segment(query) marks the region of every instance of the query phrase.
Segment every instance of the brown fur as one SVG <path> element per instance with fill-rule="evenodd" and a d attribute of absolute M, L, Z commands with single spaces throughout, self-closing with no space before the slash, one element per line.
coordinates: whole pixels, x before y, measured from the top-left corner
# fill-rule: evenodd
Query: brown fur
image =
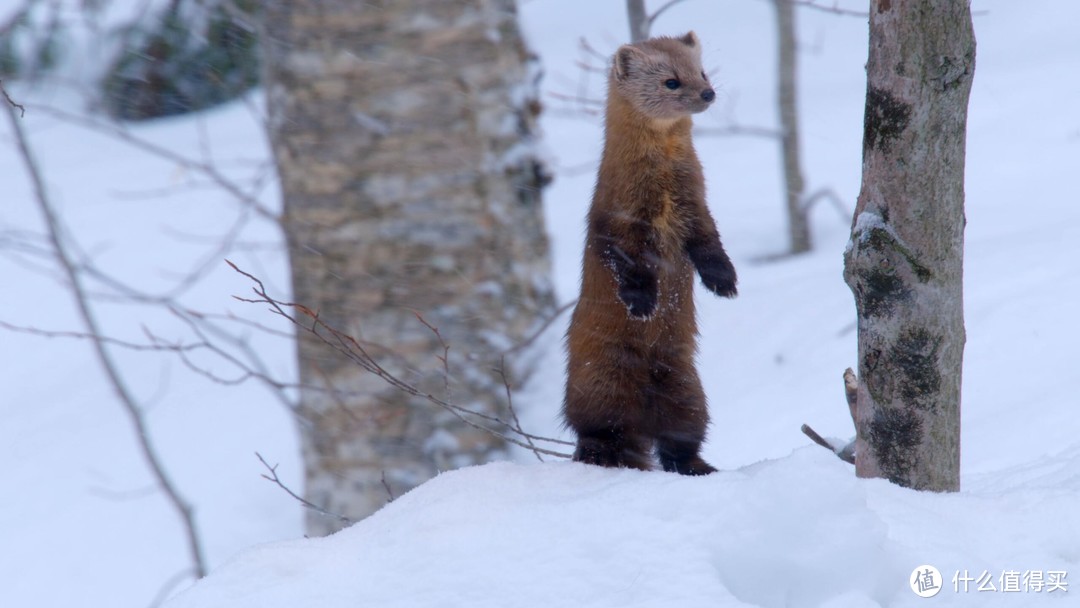
<path fill-rule="evenodd" d="M 685 474 L 706 474 L 716 470 L 698 456 L 708 421 L 706 402 L 694 364 L 697 334 L 693 296 L 695 269 L 707 288 L 721 296 L 734 297 L 736 276 L 705 203 L 702 169 L 691 142 L 691 114 L 705 110 L 715 96 L 700 67 L 700 43 L 692 32 L 681 38 L 656 38 L 618 49 L 609 79 L 604 151 L 588 221 L 581 294 L 568 331 L 569 364 L 564 413 L 567 424 L 579 435 L 574 460 L 605 466 L 651 469 L 654 448 L 664 469 Z M 665 84 L 671 78 L 680 83 L 674 90 Z"/>

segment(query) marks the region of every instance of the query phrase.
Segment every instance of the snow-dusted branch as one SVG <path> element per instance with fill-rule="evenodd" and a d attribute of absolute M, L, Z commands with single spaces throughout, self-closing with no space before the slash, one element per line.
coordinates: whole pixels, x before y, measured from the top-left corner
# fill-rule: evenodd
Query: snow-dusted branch
<path fill-rule="evenodd" d="M 830 450 L 841 459 L 851 464 L 855 464 L 855 440 L 853 439 L 845 443 L 828 441 L 807 425 L 803 423 L 801 431 L 817 444 Z M 843 375 L 846 400 L 853 423 L 855 422 L 858 383 L 856 375 L 851 368 L 847 368 Z"/>
<path fill-rule="evenodd" d="M 207 570 L 192 506 L 182 495 L 169 474 L 152 441 L 144 414 L 125 382 L 119 368 L 112 358 L 89 301 L 82 277 L 69 253 L 62 225 L 49 200 L 41 171 L 32 153 L 14 106 L 9 104 L 5 109 L 14 133 L 16 145 L 33 187 L 35 201 L 43 218 L 53 253 L 68 283 L 80 317 L 89 335 L 95 356 L 134 428 L 136 441 L 145 462 L 181 521 L 195 575 L 200 578 L 205 575 Z"/>

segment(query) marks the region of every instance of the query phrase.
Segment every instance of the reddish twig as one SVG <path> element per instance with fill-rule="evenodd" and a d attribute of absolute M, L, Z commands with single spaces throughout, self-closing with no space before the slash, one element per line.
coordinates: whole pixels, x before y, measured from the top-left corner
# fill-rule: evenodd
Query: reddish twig
<path fill-rule="evenodd" d="M 254 283 L 253 292 L 257 297 L 249 298 L 234 296 L 236 300 L 248 303 L 268 305 L 271 313 L 278 315 L 348 359 L 366 371 L 376 376 L 393 388 L 447 410 L 466 425 L 491 434 L 509 443 L 545 454 L 562 458 L 570 458 L 569 454 L 537 446 L 529 446 L 528 440 L 534 440 L 559 445 L 574 445 L 570 442 L 528 434 L 516 429 L 514 425 L 495 416 L 467 409 L 423 391 L 387 370 L 354 338 L 323 321 L 316 312 L 300 303 L 279 301 L 269 296 L 261 280 L 240 268 L 230 261 L 226 260 L 230 267 Z M 477 422 L 473 418 L 497 424 L 523 439 L 507 435 L 495 428 Z M 309 318 L 310 323 L 303 323 L 298 316 L 289 313 L 287 309 L 296 310 L 300 316 Z"/>

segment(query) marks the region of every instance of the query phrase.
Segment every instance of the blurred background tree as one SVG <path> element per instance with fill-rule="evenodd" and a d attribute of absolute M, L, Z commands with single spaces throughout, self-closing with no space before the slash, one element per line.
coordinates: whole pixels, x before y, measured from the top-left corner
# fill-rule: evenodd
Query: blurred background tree
<path fill-rule="evenodd" d="M 101 25 L 102 12 L 110 8 L 108 0 L 85 0 L 81 2 L 26 0 L 0 24 L 0 78 L 38 81 L 74 55 L 84 54 L 81 68 L 89 71 L 96 87 L 92 100 L 109 116 L 123 120 L 138 120 L 196 112 L 237 98 L 258 84 L 259 68 L 254 13 L 257 4 L 251 0 L 174 0 L 149 4 L 107 27 Z"/>
<path fill-rule="evenodd" d="M 270 132 L 284 199 L 283 223 L 291 261 L 294 299 L 317 311 L 321 320 L 355 337 L 380 363 L 424 393 L 437 393 L 472 411 L 509 419 L 499 354 L 516 344 L 553 311 L 547 236 L 543 224 L 540 192 L 548 177 L 534 150 L 538 62 L 522 42 L 514 0 L 417 0 L 356 3 L 333 0 L 279 0 L 264 4 Z M 444 470 L 485 462 L 504 455 L 506 445 L 495 436 L 467 425 L 455 415 L 384 384 L 308 334 L 299 339 L 301 435 L 306 472 L 306 497 L 313 503 L 354 520 L 372 514 L 389 500 Z M 327 534 L 342 524 L 312 511 L 308 519 L 309 534 Z M 508 384 L 517 384 L 526 368 L 506 369 Z"/>
<path fill-rule="evenodd" d="M 111 116 L 126 120 L 135 120 L 188 113 L 216 105 L 236 98 L 257 85 L 259 68 L 256 36 L 253 20 L 256 3 L 251 0 L 172 0 L 164 10 L 145 21 L 134 23 L 119 32 L 122 49 L 112 62 L 102 83 L 104 107 Z"/>

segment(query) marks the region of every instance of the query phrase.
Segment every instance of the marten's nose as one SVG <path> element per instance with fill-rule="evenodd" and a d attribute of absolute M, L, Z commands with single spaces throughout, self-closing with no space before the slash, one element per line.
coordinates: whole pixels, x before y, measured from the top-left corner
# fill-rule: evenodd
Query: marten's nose
<path fill-rule="evenodd" d="M 715 93 L 713 89 L 707 88 L 701 92 L 701 97 L 704 101 L 709 102 L 713 101 L 715 97 Z"/>

